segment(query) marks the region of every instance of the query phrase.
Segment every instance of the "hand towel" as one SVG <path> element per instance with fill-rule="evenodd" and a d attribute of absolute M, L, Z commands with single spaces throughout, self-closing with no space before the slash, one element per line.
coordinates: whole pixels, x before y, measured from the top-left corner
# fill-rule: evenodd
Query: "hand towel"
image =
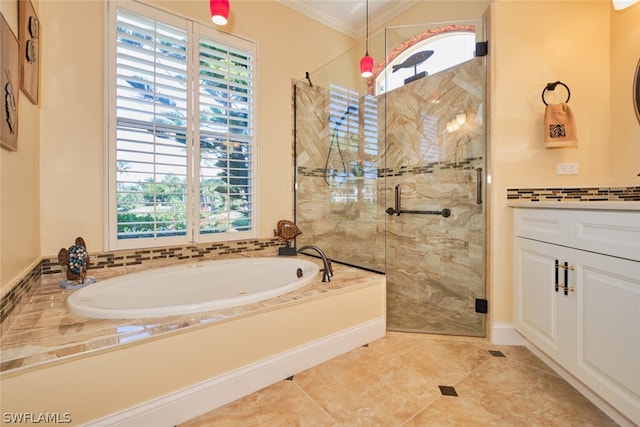
<path fill-rule="evenodd" d="M 577 146 L 577 137 L 576 126 L 573 114 L 567 103 L 560 103 L 558 104 L 550 104 L 546 105 L 544 122 L 545 132 L 545 148 L 572 147 Z"/>

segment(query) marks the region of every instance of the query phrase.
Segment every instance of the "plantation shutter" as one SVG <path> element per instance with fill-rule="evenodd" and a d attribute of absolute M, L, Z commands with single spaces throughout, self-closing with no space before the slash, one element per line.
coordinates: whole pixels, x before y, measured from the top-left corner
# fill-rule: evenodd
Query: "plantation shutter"
<path fill-rule="evenodd" d="M 350 204 L 349 211 L 352 215 L 358 215 L 361 219 L 370 216 L 373 220 L 376 214 L 378 157 L 378 134 L 377 101 L 374 96 L 366 95 L 360 98 L 358 93 L 332 84 L 330 89 L 329 118 L 331 131 L 330 144 L 325 166 L 325 182 L 332 187 L 332 201 Z"/>
<path fill-rule="evenodd" d="M 185 236 L 187 231 L 188 146 L 192 140 L 188 131 L 189 121 L 189 96 L 190 90 L 187 69 L 187 37 L 186 30 L 167 25 L 152 18 L 145 17 L 120 8 L 117 15 L 116 115 L 117 119 L 116 151 L 117 231 L 118 239 L 172 236 Z"/>
<path fill-rule="evenodd" d="M 255 158 L 253 151 L 253 89 L 255 47 L 253 43 L 222 34 L 199 25 L 138 4 L 117 8 L 116 20 L 114 105 L 115 115 L 115 135 L 112 129 L 113 160 L 110 166 L 115 193 L 111 200 L 116 232 L 111 234 L 112 249 L 255 237 L 256 232 L 252 190 Z"/>
<path fill-rule="evenodd" d="M 252 165 L 253 111 L 253 58 L 249 52 L 209 38 L 201 37 L 199 53 L 199 88 L 198 92 L 199 120 L 199 184 L 200 190 L 199 231 L 201 235 L 225 232 L 238 233 L 251 230 L 253 223 Z"/>

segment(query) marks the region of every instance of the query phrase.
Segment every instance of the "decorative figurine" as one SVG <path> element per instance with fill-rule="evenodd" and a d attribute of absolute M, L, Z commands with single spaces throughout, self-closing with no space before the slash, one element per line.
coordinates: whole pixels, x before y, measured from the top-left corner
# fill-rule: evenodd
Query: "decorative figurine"
<path fill-rule="evenodd" d="M 62 248 L 58 254 L 58 260 L 60 264 L 66 267 L 66 272 L 67 282 L 78 282 L 81 284 L 85 284 L 86 273 L 90 263 L 88 253 L 85 242 L 82 237 L 77 237 L 75 240 L 75 244 L 68 249 Z"/>
<path fill-rule="evenodd" d="M 277 229 L 276 233 L 278 237 L 286 242 L 286 247 L 279 247 L 278 255 L 292 256 L 296 256 L 296 251 L 295 247 L 291 247 L 291 242 L 294 238 L 302 233 L 300 229 L 293 222 L 286 220 L 280 220 L 277 224 Z"/>

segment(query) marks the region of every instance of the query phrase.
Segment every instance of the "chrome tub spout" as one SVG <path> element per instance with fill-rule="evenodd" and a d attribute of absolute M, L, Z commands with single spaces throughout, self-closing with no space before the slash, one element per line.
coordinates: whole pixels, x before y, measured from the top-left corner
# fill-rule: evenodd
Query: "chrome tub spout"
<path fill-rule="evenodd" d="M 312 245 L 305 245 L 298 249 L 297 253 L 303 253 L 303 251 L 307 249 L 311 249 L 317 252 L 320 256 L 322 260 L 323 264 L 323 275 L 322 282 L 329 282 L 331 277 L 333 276 L 333 272 L 331 260 L 327 258 L 325 254 L 319 247 Z"/>

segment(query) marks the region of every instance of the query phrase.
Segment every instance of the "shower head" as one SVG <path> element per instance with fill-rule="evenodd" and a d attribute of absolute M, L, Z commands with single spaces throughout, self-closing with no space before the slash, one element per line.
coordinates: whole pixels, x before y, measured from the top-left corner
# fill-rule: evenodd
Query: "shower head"
<path fill-rule="evenodd" d="M 357 108 L 355 106 L 351 105 L 350 105 L 342 116 L 339 120 L 335 121 L 336 125 L 335 127 L 337 128 L 341 126 L 344 121 L 349 114 L 357 112 Z"/>
<path fill-rule="evenodd" d="M 310 87 L 313 87 L 313 85 L 310 78 L 309 72 L 307 70 L 305 77 L 309 82 Z"/>

